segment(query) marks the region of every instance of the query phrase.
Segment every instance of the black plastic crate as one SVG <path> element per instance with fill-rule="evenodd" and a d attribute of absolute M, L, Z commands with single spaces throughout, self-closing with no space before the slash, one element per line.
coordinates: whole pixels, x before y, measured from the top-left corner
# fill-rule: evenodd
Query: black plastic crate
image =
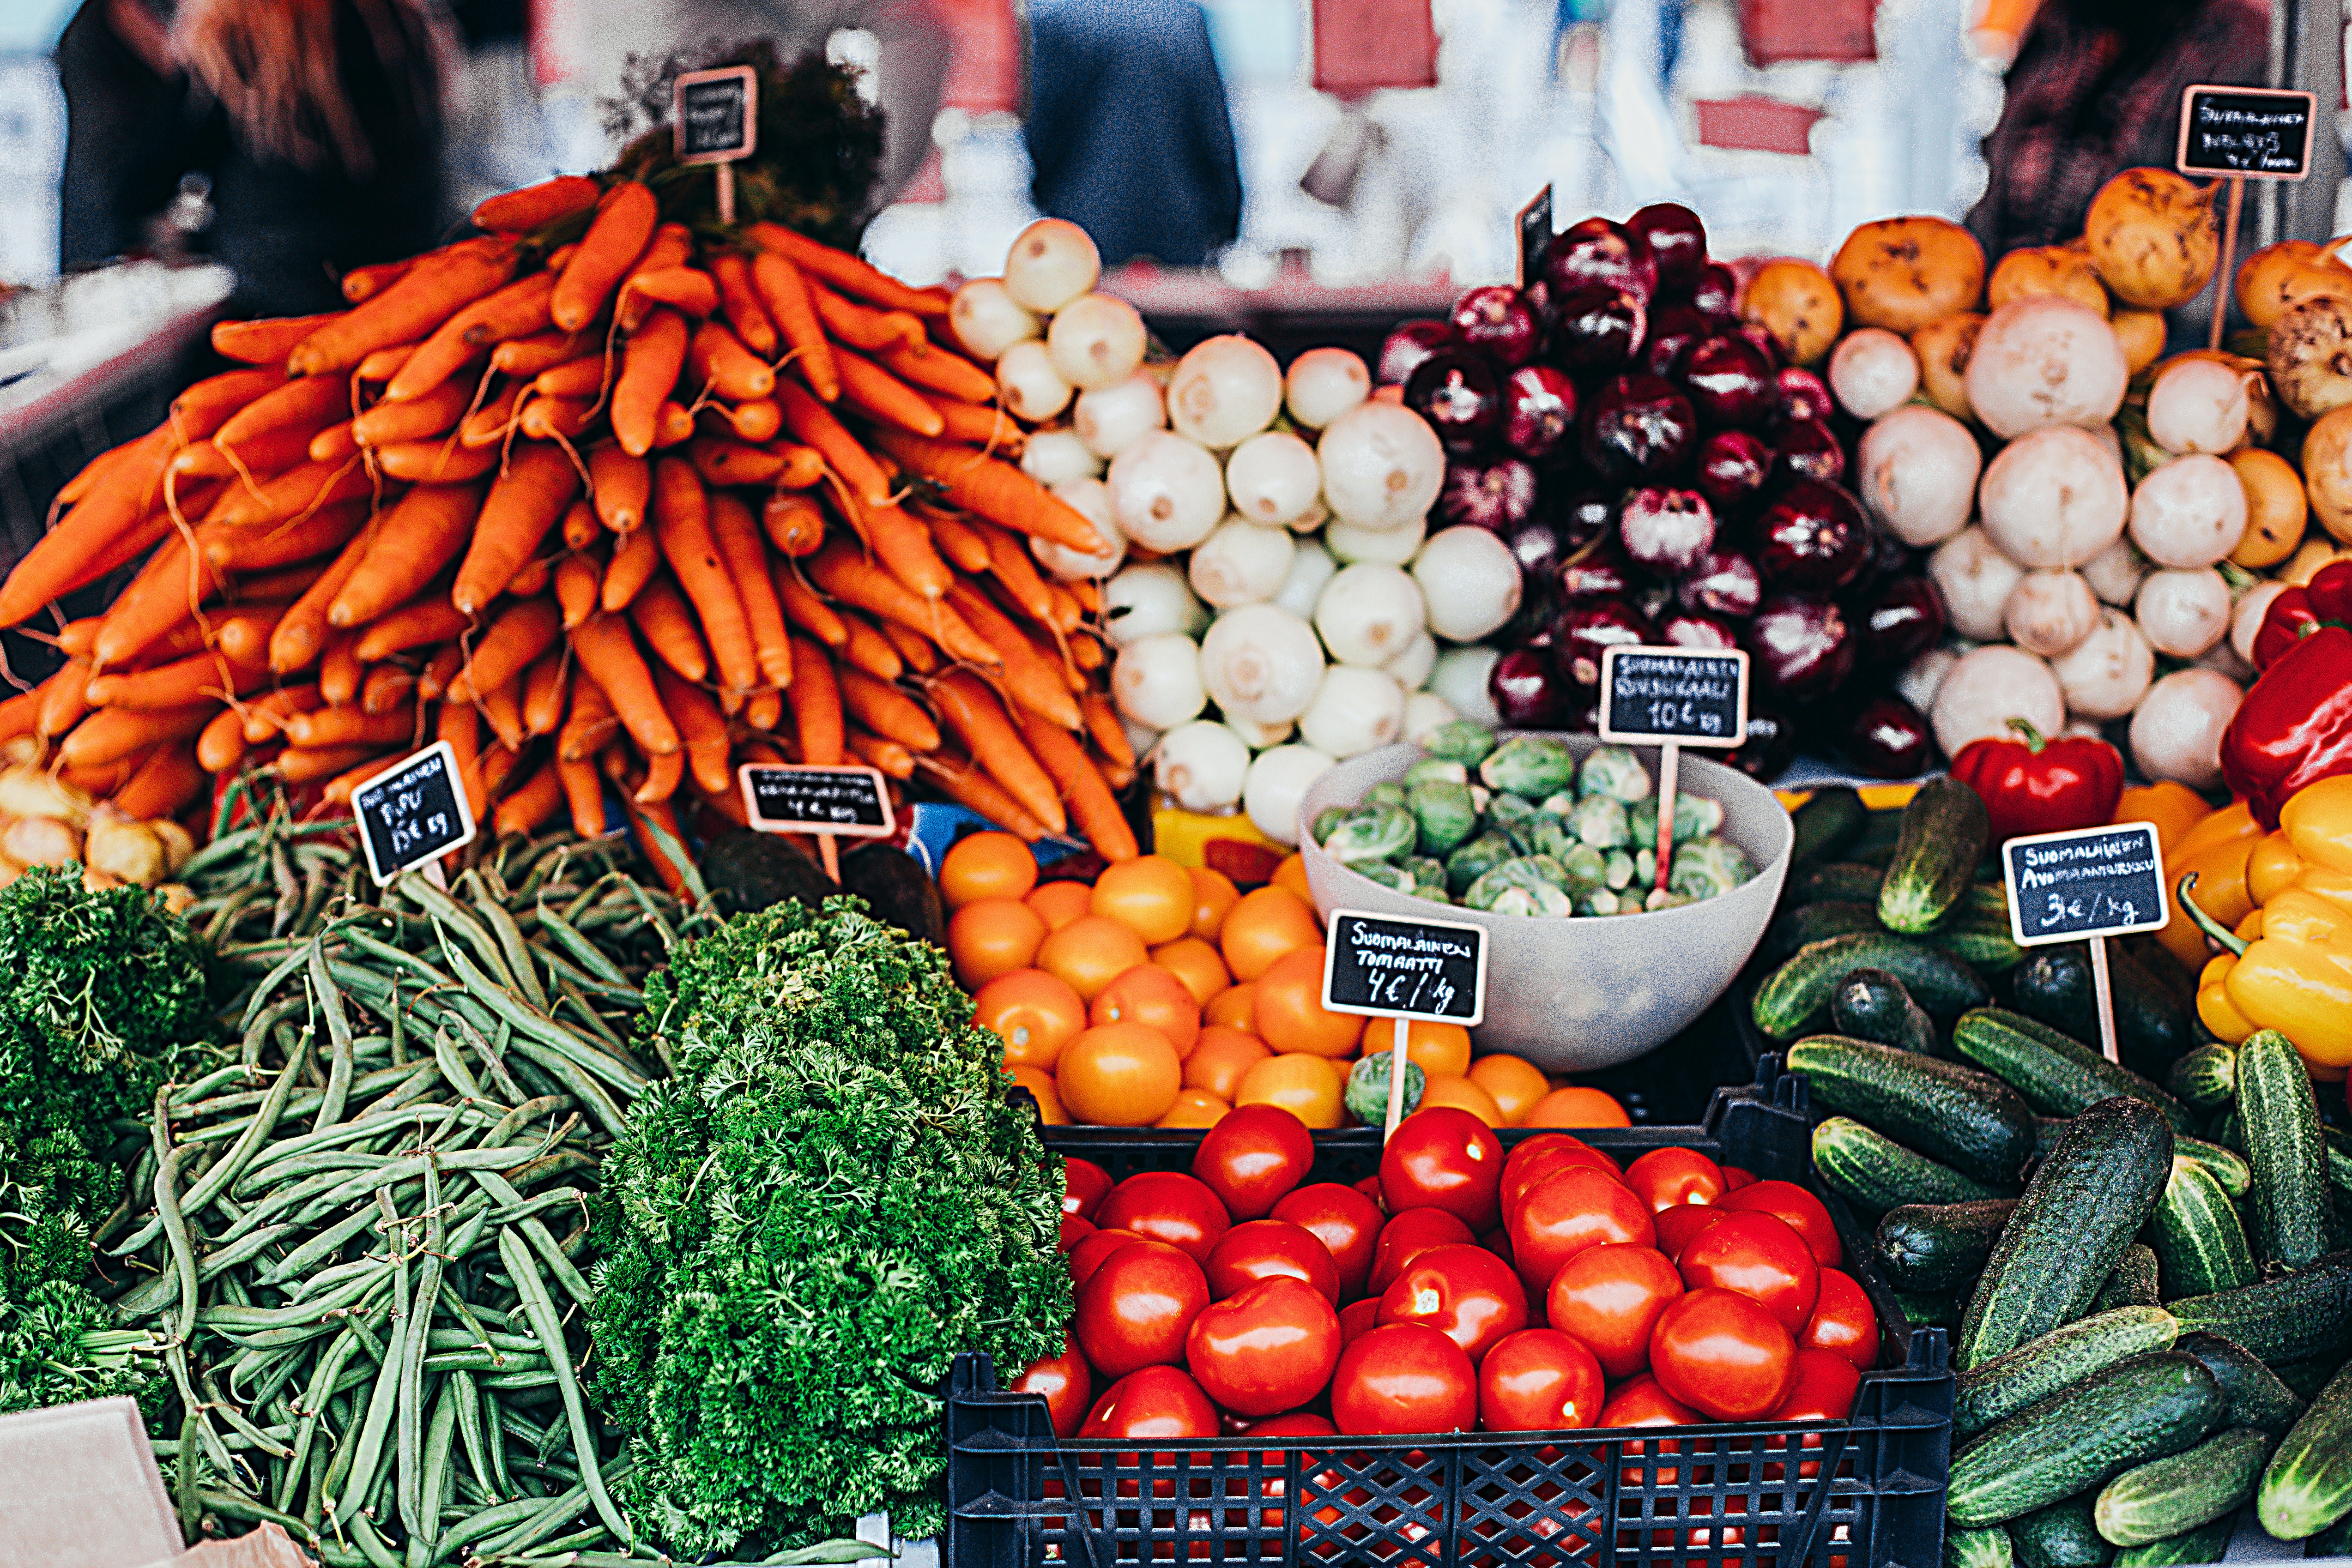
<path fill-rule="evenodd" d="M 1865 1286 L 1885 1324 L 1879 1368 L 1864 1374 L 1850 1423 L 1732 1424 L 1537 1435 L 1458 1434 L 1400 1441 L 1334 1437 L 1269 1448 L 1272 1439 L 1186 1439 L 1182 1452 L 1139 1453 L 1113 1441 L 1055 1441 L 1042 1397 L 999 1392 L 988 1357 L 959 1355 L 947 1391 L 950 1522 L 940 1542 L 947 1568 L 1137 1563 L 1368 1563 L 1388 1568 L 1482 1568 L 1563 1563 L 1747 1564 L 1753 1568 L 1931 1568 L 1940 1561 L 1953 1394 L 1944 1332 L 1907 1333 L 1847 1206 L 1832 1199 L 1848 1268 Z M 1700 1127 L 1601 1129 L 1577 1134 L 1623 1163 L 1656 1146 L 1686 1146 L 1764 1176 L 1812 1187 L 1804 1081 L 1766 1056 L 1754 1086 L 1718 1090 Z M 1200 1132 L 1054 1128 L 1050 1146 L 1101 1163 L 1115 1176 L 1188 1166 Z M 1353 1180 L 1377 1167 L 1378 1129 L 1318 1134 L 1314 1180 Z M 1503 1130 L 1507 1146 L 1534 1134 Z"/>

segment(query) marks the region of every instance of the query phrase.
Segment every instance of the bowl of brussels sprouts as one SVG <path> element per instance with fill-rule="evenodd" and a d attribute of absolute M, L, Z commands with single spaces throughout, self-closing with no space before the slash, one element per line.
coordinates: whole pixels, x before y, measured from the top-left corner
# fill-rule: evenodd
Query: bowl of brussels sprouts
<path fill-rule="evenodd" d="M 1658 752 L 1580 735 L 1502 731 L 1458 721 L 1411 743 L 1364 753 L 1328 771 L 1301 801 L 1300 850 L 1319 915 L 1342 907 L 1400 917 L 1475 922 L 1489 931 L 1486 1020 L 1473 1031 L 1478 1051 L 1518 1053 L 1550 1071 L 1594 1070 L 1632 1058 L 1673 1038 L 1727 989 L 1763 936 L 1789 868 L 1795 838 L 1790 815 L 1771 792 L 1737 770 L 1685 750 L 1680 761 L 1667 875 L 1658 878 Z"/>

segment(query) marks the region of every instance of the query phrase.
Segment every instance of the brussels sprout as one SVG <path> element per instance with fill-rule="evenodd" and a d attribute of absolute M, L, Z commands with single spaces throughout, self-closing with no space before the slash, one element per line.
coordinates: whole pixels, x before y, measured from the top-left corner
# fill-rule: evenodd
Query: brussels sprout
<path fill-rule="evenodd" d="M 1318 814 L 1311 827 L 1311 839 L 1318 845 L 1324 842 L 1350 812 L 1350 808 L 1334 806 L 1325 810 Z"/>
<path fill-rule="evenodd" d="M 1432 780 L 1444 780 L 1466 785 L 1470 779 L 1467 766 L 1459 761 L 1433 757 L 1425 757 L 1410 766 L 1402 781 L 1409 790 L 1414 785 Z"/>
<path fill-rule="evenodd" d="M 1698 901 L 1733 890 L 1754 875 L 1756 867 L 1741 851 L 1723 839 L 1708 836 L 1677 847 L 1673 858 L 1668 886 L 1673 891 Z"/>
<path fill-rule="evenodd" d="M 1496 738 L 1492 730 L 1473 721 L 1456 720 L 1440 726 L 1423 737 L 1423 749 L 1431 757 L 1475 767 L 1496 747 Z"/>
<path fill-rule="evenodd" d="M 1368 807 L 1404 807 L 1407 802 L 1407 792 L 1404 784 L 1391 781 L 1376 784 L 1368 789 L 1359 803 L 1359 810 Z"/>
<path fill-rule="evenodd" d="M 1417 825 L 1419 848 L 1425 853 L 1443 856 L 1464 842 L 1478 829 L 1478 818 L 1466 784 L 1444 779 L 1432 779 L 1414 784 L 1407 794 L 1408 806 Z"/>
<path fill-rule="evenodd" d="M 1654 848 L 1648 844 L 1644 844 L 1634 852 L 1634 882 L 1643 886 L 1651 886 L 1655 882 L 1656 858 Z"/>
<path fill-rule="evenodd" d="M 1549 887 L 1540 893 L 1534 890 L 1513 887 L 1502 890 L 1488 907 L 1490 913 L 1534 918 L 1566 917 L 1572 913 L 1572 905 L 1567 895 Z"/>
<path fill-rule="evenodd" d="M 1565 885 L 1573 893 L 1602 885 L 1606 880 L 1606 857 L 1602 852 L 1590 845 L 1576 841 L 1559 859 L 1566 880 Z"/>
<path fill-rule="evenodd" d="M 1581 841 L 1604 851 L 1630 842 L 1626 808 L 1622 802 L 1611 796 L 1591 795 L 1580 800 L 1575 810 L 1567 820 L 1567 829 Z"/>
<path fill-rule="evenodd" d="M 1677 790 L 1675 800 L 1674 836 L 1675 843 L 1687 842 L 1718 831 L 1724 815 L 1720 802 Z M 1657 834 L 1657 802 L 1654 796 L 1634 804 L 1628 811 L 1629 830 L 1635 841 L 1654 845 Z"/>
<path fill-rule="evenodd" d="M 1390 1097 L 1391 1052 L 1383 1051 L 1362 1058 L 1350 1068 L 1343 1095 L 1344 1105 L 1360 1121 L 1371 1126 L 1385 1126 Z M 1404 1065 L 1404 1087 L 1401 1114 L 1408 1114 L 1417 1108 L 1424 1092 L 1425 1077 L 1423 1067 L 1408 1059 Z"/>
<path fill-rule="evenodd" d="M 1498 913 L 1556 916 L 1569 915 L 1573 906 L 1570 895 L 1544 874 L 1545 868 L 1538 863 L 1543 857 L 1521 857 L 1507 861 L 1486 873 L 1469 888 L 1462 902 L 1467 906 Z"/>
<path fill-rule="evenodd" d="M 1634 858 L 1621 848 L 1610 852 L 1606 858 L 1604 880 L 1609 888 L 1621 891 L 1629 887 L 1633 882 L 1636 869 Z"/>
<path fill-rule="evenodd" d="M 1670 889 L 1654 889 L 1646 894 L 1642 906 L 1645 913 L 1685 905 L 1696 901 Z"/>
<path fill-rule="evenodd" d="M 1579 842 L 1570 831 L 1564 820 L 1553 812 L 1542 810 L 1524 827 L 1516 827 L 1510 831 L 1516 841 L 1524 841 L 1526 852 L 1563 858 Z"/>
<path fill-rule="evenodd" d="M 1499 791 L 1508 791 L 1531 803 L 1571 786 L 1576 775 L 1576 761 L 1564 742 L 1551 737 L 1521 735 L 1507 740 L 1478 765 L 1482 782 Z"/>
<path fill-rule="evenodd" d="M 1566 892 L 1573 892 L 1574 888 L 1565 865 L 1558 859 L 1549 854 L 1539 852 L 1522 857 L 1511 863 L 1524 866 L 1546 882 Z"/>
<path fill-rule="evenodd" d="M 1491 797 L 1485 813 L 1489 828 L 1505 828 L 1516 823 L 1530 821 L 1541 814 L 1538 807 L 1517 795 L 1507 792 L 1496 792 Z"/>
<path fill-rule="evenodd" d="M 1604 886 L 1591 891 L 1577 901 L 1577 913 L 1583 915 L 1593 916 L 1613 915 L 1633 907 L 1619 894 Z"/>
<path fill-rule="evenodd" d="M 1579 769 L 1578 787 L 1580 795 L 1603 795 L 1630 805 L 1651 797 L 1652 780 L 1647 769 L 1629 747 L 1606 745 L 1587 755 Z"/>
<path fill-rule="evenodd" d="M 1401 807 L 1375 806 L 1368 809 L 1360 807 L 1335 829 L 1324 843 L 1325 852 L 1343 863 L 1351 864 L 1367 860 L 1388 860 L 1414 852 L 1418 832 L 1412 813 Z"/>
<path fill-rule="evenodd" d="M 1493 792 L 1486 789 L 1483 784 L 1473 782 L 1469 785 L 1474 804 L 1477 811 L 1483 815 L 1486 811 L 1493 798 Z"/>
<path fill-rule="evenodd" d="M 1395 892 L 1411 894 L 1419 891 L 1410 872 L 1388 860 L 1349 862 L 1349 869 Z"/>
<path fill-rule="evenodd" d="M 1477 836 L 1445 857 L 1447 887 L 1455 896 L 1461 896 L 1484 873 L 1511 858 L 1515 852 L 1507 837 L 1499 832 L 1490 831 Z"/>
<path fill-rule="evenodd" d="M 1413 891 L 1423 896 L 1433 896 L 1448 900 L 1446 871 L 1443 860 L 1428 855 L 1416 855 L 1401 862 L 1402 868 L 1411 875 L 1414 883 Z"/>

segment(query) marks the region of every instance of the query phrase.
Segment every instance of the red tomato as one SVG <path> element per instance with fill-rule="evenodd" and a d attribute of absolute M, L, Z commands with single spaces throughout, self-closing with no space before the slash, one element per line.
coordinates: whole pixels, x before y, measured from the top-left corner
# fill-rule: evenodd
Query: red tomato
<path fill-rule="evenodd" d="M 1417 1254 L 1437 1246 L 1475 1241 L 1470 1228 L 1454 1214 L 1439 1208 L 1406 1209 L 1389 1220 L 1380 1232 L 1367 1288 L 1372 1295 L 1382 1295 L 1402 1270 Z"/>
<path fill-rule="evenodd" d="M 1769 1414 L 1785 1397 L 1793 1375 L 1794 1341 L 1769 1310 L 1746 1296 L 1715 1287 L 1692 1291 L 1665 1309 L 1653 1331 L 1650 1364 L 1660 1385 L 1669 1396 L 1721 1421 L 1746 1421 Z"/>
<path fill-rule="evenodd" d="M 1344 1345 L 1378 1325 L 1380 1298 L 1367 1296 L 1351 1302 L 1339 1311 L 1339 1316 Z"/>
<path fill-rule="evenodd" d="M 1382 1214 L 1388 1213 L 1379 1176 L 1375 1174 L 1360 1179 L 1351 1185 L 1355 1190 L 1381 1207 Z"/>
<path fill-rule="evenodd" d="M 1668 1395 L 1653 1375 L 1643 1374 L 1617 1384 L 1601 1412 L 1597 1425 L 1605 1427 L 1654 1427 L 1702 1424 L 1706 1417 L 1698 1411 Z M 1676 1444 L 1662 1444 L 1661 1452 L 1678 1451 Z"/>
<path fill-rule="evenodd" d="M 1379 1319 L 1381 1323 L 1421 1322 L 1438 1330 L 1459 1345 L 1475 1367 L 1501 1338 L 1525 1328 L 1529 1321 L 1526 1292 L 1508 1266 L 1492 1253 L 1470 1243 L 1435 1247 L 1416 1256 L 1393 1281 L 1381 1298 Z"/>
<path fill-rule="evenodd" d="M 1097 1164 L 1078 1156 L 1066 1156 L 1066 1190 L 1062 1211 L 1092 1219 L 1102 1198 L 1114 1185 L 1108 1172 Z"/>
<path fill-rule="evenodd" d="M 1270 1218 L 1304 1228 L 1323 1242 L 1338 1270 L 1340 1299 L 1349 1300 L 1361 1294 L 1371 1270 L 1378 1239 L 1386 1218 L 1376 1203 L 1353 1188 L 1335 1182 L 1299 1187 L 1283 1197 L 1275 1206 Z"/>
<path fill-rule="evenodd" d="M 1819 1270 L 1803 1239 L 1775 1215 L 1759 1210 L 1730 1213 L 1690 1240 L 1675 1260 L 1687 1288 L 1694 1291 L 1711 1286 L 1734 1291 L 1763 1304 L 1792 1336 L 1803 1330 L 1812 1312 L 1819 1291 Z"/>
<path fill-rule="evenodd" d="M 1555 1174 L 1525 1195 L 1511 1228 L 1514 1256 L 1519 1272 L 1533 1291 L 1544 1291 L 1560 1267 L 1578 1251 L 1607 1242 L 1653 1246 L 1657 1237 L 1648 1207 L 1620 1181 L 1591 1169 L 1573 1168 Z"/>
<path fill-rule="evenodd" d="M 1546 1300 L 1546 1317 L 1550 1326 L 1570 1333 L 1589 1348 L 1612 1380 L 1626 1377 L 1647 1368 L 1650 1335 L 1660 1314 L 1685 1292 L 1684 1283 L 1671 1263 L 1655 1249 L 1626 1244 L 1603 1244 L 1580 1250 L 1554 1275 Z"/>
<path fill-rule="evenodd" d="M 1385 1205 L 1392 1213 L 1421 1206 L 1445 1209 L 1463 1220 L 1474 1232 L 1493 1228 L 1499 1215 L 1498 1194 L 1504 1160 L 1500 1143 L 1486 1124 L 1470 1113 L 1449 1105 L 1418 1111 L 1405 1118 L 1382 1149 L 1379 1177 Z"/>
<path fill-rule="evenodd" d="M 1219 1406 L 1244 1416 L 1270 1416 L 1302 1404 L 1322 1390 L 1341 1352 L 1338 1318 L 1328 1301 L 1315 1288 L 1297 1279 L 1279 1277 L 1261 1281 L 1238 1295 L 1209 1306 L 1194 1319 L 1186 1339 L 1185 1360 L 1194 1378 Z"/>
<path fill-rule="evenodd" d="M 1332 1378 L 1331 1416 L 1339 1432 L 1349 1435 L 1448 1432 L 1470 1429 L 1477 1418 L 1477 1380 L 1467 1357 L 1454 1341 L 1426 1324 L 1400 1322 L 1378 1326 L 1349 1343 L 1342 1352 Z"/>
<path fill-rule="evenodd" d="M 1105 1377 L 1118 1378 L 1145 1365 L 1181 1363 L 1186 1335 L 1193 1319 L 1209 1304 L 1207 1284 L 1200 1265 L 1184 1253 L 1163 1243 L 1143 1240 L 1121 1246 L 1097 1268 L 1077 1293 L 1072 1332 L 1091 1365 Z"/>
<path fill-rule="evenodd" d="M 1125 1179 L 1107 1194 L 1093 1218 L 1097 1227 L 1126 1228 L 1180 1249 L 1197 1260 L 1203 1260 L 1232 1222 L 1215 1191 L 1194 1176 L 1174 1172 L 1142 1172 Z"/>
<path fill-rule="evenodd" d="M 1876 1317 L 1866 1292 L 1852 1276 L 1835 1269 L 1819 1270 L 1820 1287 L 1813 1311 L 1797 1339 L 1800 1348 L 1829 1352 L 1847 1360 L 1858 1372 L 1869 1370 L 1876 1362 L 1880 1337 Z"/>
<path fill-rule="evenodd" d="M 1078 1215 L 1066 1211 L 1060 1218 L 1057 1249 L 1066 1255 L 1078 1242 L 1097 1232 L 1097 1228 L 1089 1221 Z"/>
<path fill-rule="evenodd" d="M 1237 1225 L 1220 1239 L 1204 1266 L 1213 1301 L 1236 1295 L 1265 1278 L 1284 1277 L 1297 1279 L 1312 1286 L 1336 1309 L 1339 1292 L 1338 1270 L 1319 1239 L 1298 1226 L 1282 1220 L 1260 1219 Z"/>
<path fill-rule="evenodd" d="M 1136 1233 L 1129 1230 L 1098 1228 L 1083 1238 L 1069 1249 L 1066 1255 L 1066 1262 L 1071 1273 L 1074 1288 L 1082 1287 L 1092 1274 L 1111 1253 L 1130 1242 L 1144 1239 Z"/>
<path fill-rule="evenodd" d="M 1306 1411 L 1291 1411 L 1252 1423 L 1245 1429 L 1245 1435 L 1266 1437 L 1328 1437 L 1336 1435 L 1336 1428 L 1327 1417 Z M 1260 1512 L 1262 1527 L 1279 1533 L 1284 1529 L 1284 1515 L 1279 1504 L 1287 1489 L 1283 1471 L 1287 1466 L 1287 1448 L 1265 1449 L 1260 1458 L 1266 1476 L 1255 1489 L 1255 1495 L 1277 1504 Z M 1336 1472 L 1325 1471 L 1301 1479 L 1324 1487 L 1337 1486 L 1339 1479 Z M 1227 1495 L 1248 1495 L 1245 1482 L 1227 1481 Z"/>
<path fill-rule="evenodd" d="M 1580 1145 L 1572 1147 L 1552 1147 L 1508 1171 L 1498 1194 L 1502 1216 L 1507 1226 L 1511 1222 L 1528 1193 L 1553 1175 L 1573 1168 L 1590 1168 L 1614 1181 L 1622 1182 L 1623 1174 L 1613 1161 L 1599 1151 Z"/>
<path fill-rule="evenodd" d="M 1724 1196 L 1727 1187 L 1720 1166 L 1695 1151 L 1675 1147 L 1660 1147 L 1640 1156 L 1625 1171 L 1624 1179 L 1628 1186 L 1645 1200 L 1654 1213 L 1675 1207 L 1713 1205 Z"/>
<path fill-rule="evenodd" d="M 1039 1394 L 1045 1398 L 1053 1428 L 1057 1437 L 1076 1437 L 1087 1415 L 1092 1390 L 1092 1375 L 1074 1338 L 1066 1333 L 1066 1348 L 1060 1354 L 1033 1363 L 1011 1385 L 1010 1392 Z"/>
<path fill-rule="evenodd" d="M 1842 1250 L 1833 1222 L 1824 1204 L 1807 1189 L 1794 1183 L 1764 1179 L 1729 1192 L 1718 1206 L 1728 1210 L 1751 1210 L 1773 1213 L 1799 1233 L 1805 1240 L 1817 1264 L 1836 1267 L 1842 1260 Z"/>
<path fill-rule="evenodd" d="M 1727 1192 L 1737 1191 L 1755 1184 L 1759 1178 L 1752 1173 L 1741 1167 L 1724 1165 L 1721 1168 L 1725 1176 Z"/>
<path fill-rule="evenodd" d="M 1276 1415 L 1250 1424 L 1245 1429 L 1246 1435 L 1264 1437 L 1326 1437 L 1337 1435 L 1337 1429 L 1328 1418 L 1307 1411 L 1298 1410 Z M 1284 1463 L 1280 1457 L 1285 1449 L 1269 1450 L 1265 1462 L 1270 1466 Z"/>
<path fill-rule="evenodd" d="M 1217 1437 L 1218 1422 L 1214 1406 L 1192 1378 L 1176 1366 L 1154 1365 L 1139 1369 L 1113 1384 L 1090 1411 L 1079 1434 L 1083 1438 L 1127 1438 L 1148 1439 Z"/>
<path fill-rule="evenodd" d="M 1801 1421 L 1845 1421 L 1851 1417 L 1861 1374 L 1845 1357 L 1832 1352 L 1801 1347 L 1794 1352 L 1792 1382 L 1789 1392 L 1769 1416 L 1773 1424 Z M 1810 1439 L 1807 1446 L 1817 1446 Z"/>
<path fill-rule="evenodd" d="M 1603 1400 L 1602 1369 L 1591 1350 L 1571 1335 L 1551 1328 L 1532 1328 L 1512 1333 L 1495 1345 L 1480 1366 L 1480 1416 L 1486 1429 L 1519 1431 L 1588 1427 L 1596 1425 Z"/>
<path fill-rule="evenodd" d="M 1314 1160 L 1313 1136 L 1297 1114 L 1278 1105 L 1255 1103 L 1238 1106 L 1219 1119 L 1203 1138 L 1192 1163 L 1192 1172 L 1215 1193 L 1236 1221 L 1261 1218 L 1269 1214 L 1278 1200 L 1303 1182 Z"/>
<path fill-rule="evenodd" d="M 1719 1207 L 1694 1206 L 1660 1211 L 1653 1217 L 1658 1238 L 1657 1246 L 1669 1259 L 1676 1259 L 1691 1239 L 1726 1216 L 1727 1211 Z"/>

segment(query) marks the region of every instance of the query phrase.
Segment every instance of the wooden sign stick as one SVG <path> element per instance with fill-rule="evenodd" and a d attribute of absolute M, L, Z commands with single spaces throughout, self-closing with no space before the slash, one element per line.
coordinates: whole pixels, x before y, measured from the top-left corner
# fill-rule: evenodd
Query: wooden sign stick
<path fill-rule="evenodd" d="M 1393 1136 L 1402 1118 L 1408 1051 L 1410 1022 L 1404 1016 L 1393 1019 L 1393 1035 L 1390 1064 L 1391 1079 L 1383 1136 L 1384 1144 Z"/>
<path fill-rule="evenodd" d="M 2089 938 L 2089 944 L 2102 1051 L 2107 1060 L 2119 1063 L 2117 1032 L 2115 1021 L 2110 971 L 2106 938 L 2102 935 Z"/>
<path fill-rule="evenodd" d="M 1664 743 L 1661 753 L 1654 887 L 1660 891 L 1667 888 L 1670 875 L 1679 764 L 1680 744 L 1671 740 Z"/>
<path fill-rule="evenodd" d="M 2221 247 L 2214 281 L 2214 300 L 2210 332 L 2209 349 L 2218 350 L 2221 346 L 2232 287 L 2234 243 L 2242 214 L 2244 182 L 2242 178 L 2231 177 L 2221 239 Z"/>

